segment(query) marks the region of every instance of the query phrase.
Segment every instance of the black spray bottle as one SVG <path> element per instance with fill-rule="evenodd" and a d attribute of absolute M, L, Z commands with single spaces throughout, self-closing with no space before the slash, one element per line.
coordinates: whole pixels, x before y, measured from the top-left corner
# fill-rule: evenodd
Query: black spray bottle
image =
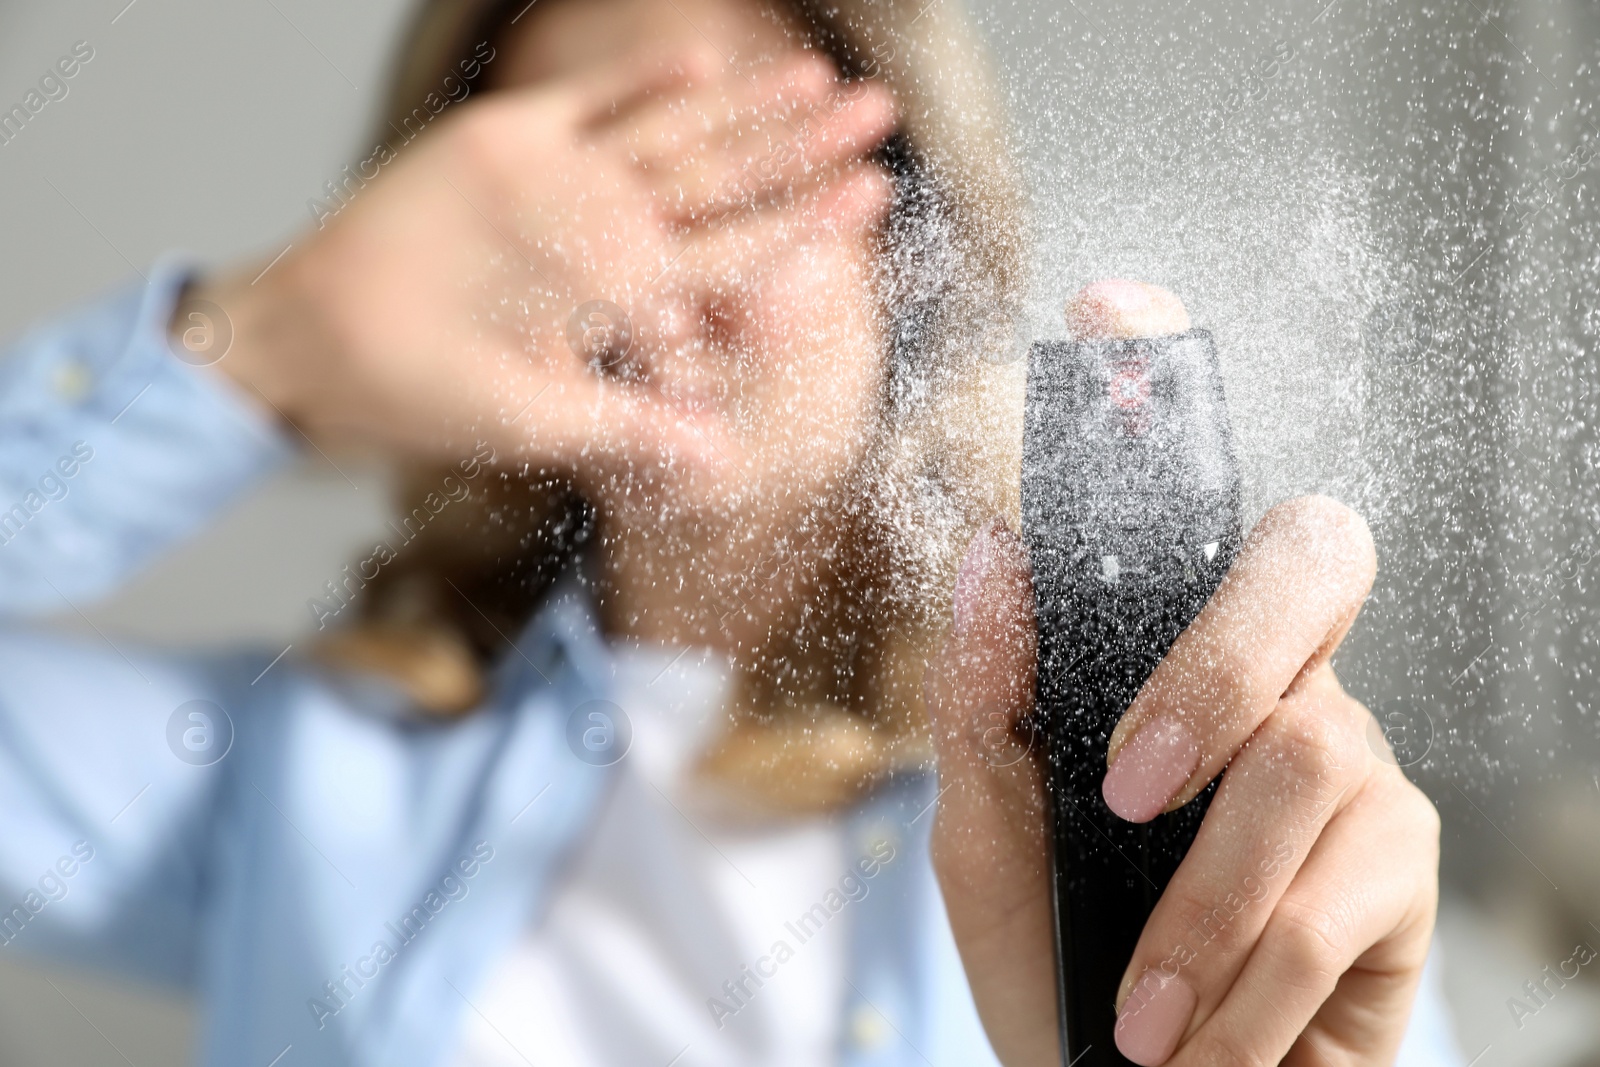
<path fill-rule="evenodd" d="M 1053 820 L 1053 872 L 1063 1063 L 1083 1067 L 1129 1063 L 1115 1047 L 1115 996 L 1143 926 L 1198 830 L 1216 783 L 1191 803 L 1142 825 L 1114 815 L 1101 799 L 1109 734 L 1155 667 L 1216 588 L 1241 545 L 1240 487 L 1215 348 L 1209 331 L 1193 329 L 1151 338 L 1035 342 L 1029 356 L 1022 474 L 1022 519 L 1033 570 L 1039 640 L 1036 716 L 1043 733 Z"/>

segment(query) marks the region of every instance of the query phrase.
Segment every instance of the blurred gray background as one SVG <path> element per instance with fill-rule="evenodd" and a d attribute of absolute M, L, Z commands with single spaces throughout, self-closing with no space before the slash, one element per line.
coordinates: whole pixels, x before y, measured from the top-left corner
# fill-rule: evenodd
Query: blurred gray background
<path fill-rule="evenodd" d="M 1445 813 L 1446 889 L 1439 946 L 1462 1049 L 1475 1064 L 1600 1065 L 1600 986 L 1594 966 L 1518 1027 L 1506 1003 L 1543 969 L 1600 940 L 1600 740 L 1596 737 L 1594 556 L 1600 547 L 1600 494 L 1593 476 L 1597 242 L 1594 175 L 1600 15 L 1592 4 L 1400 0 L 1025 0 L 969 3 L 996 49 L 1029 173 L 1040 253 L 1033 316 L 1045 324 L 1062 292 L 1100 273 L 1141 275 L 1176 287 L 1234 355 L 1230 377 L 1255 507 L 1308 488 L 1334 491 L 1370 514 L 1383 571 L 1363 622 L 1339 662 L 1348 686 L 1377 712 L 1411 771 Z M 390 49 L 409 6 L 399 0 L 65 1 L 49 5 L 0 2 L 0 103 L 8 107 L 80 39 L 96 57 L 0 157 L 0 248 L 7 250 L 0 336 L 127 280 L 164 250 L 183 249 L 214 263 L 275 253 L 310 219 L 305 202 L 363 146 Z M 207 534 L 92 613 L 106 631 L 158 641 L 282 645 L 311 622 L 304 602 L 387 515 L 382 472 L 341 463 L 360 488 L 312 462 L 275 481 Z M 192 1021 L 180 998 L 0 961 L 0 1065 L 183 1063 Z"/>

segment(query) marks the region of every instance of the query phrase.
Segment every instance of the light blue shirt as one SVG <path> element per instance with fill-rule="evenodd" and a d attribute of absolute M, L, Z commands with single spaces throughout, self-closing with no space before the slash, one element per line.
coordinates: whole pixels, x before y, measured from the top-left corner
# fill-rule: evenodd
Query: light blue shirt
<path fill-rule="evenodd" d="M 485 708 L 455 724 L 418 725 L 391 688 L 277 653 L 195 656 L 151 652 L 121 642 L 36 635 L 20 624 L 33 614 L 76 611 L 206 524 L 292 453 L 288 443 L 251 403 L 166 350 L 166 323 L 187 272 L 174 262 L 154 269 L 149 282 L 26 335 L 0 358 L 0 610 L 10 626 L 0 636 L 0 951 L 45 955 L 191 991 L 203 1009 L 198 1061 L 204 1065 L 438 1067 L 454 1051 L 464 1013 L 497 959 L 539 915 L 556 873 L 594 816 L 611 772 L 578 760 L 565 740 L 571 711 L 610 692 L 610 655 L 585 600 L 570 589 L 548 601 L 500 663 Z M 929 775 L 900 779 L 845 816 L 848 841 L 891 840 L 904 860 L 886 865 L 851 911 L 846 1020 L 868 1010 L 890 1023 L 883 1039 L 857 1044 L 847 1029 L 838 1061 L 846 1067 L 993 1064 L 946 922 L 926 850 L 935 788 Z M 1415 1066 L 1459 1063 L 1430 982 L 1400 1061 Z"/>

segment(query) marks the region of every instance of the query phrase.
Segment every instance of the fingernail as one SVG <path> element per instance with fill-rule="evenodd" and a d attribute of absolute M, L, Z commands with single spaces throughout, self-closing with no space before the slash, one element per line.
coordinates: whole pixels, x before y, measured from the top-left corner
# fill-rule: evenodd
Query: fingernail
<path fill-rule="evenodd" d="M 955 632 L 958 636 L 964 633 L 970 624 L 979 603 L 983 585 L 998 558 L 1001 533 L 1005 528 L 1002 520 L 997 516 L 978 532 L 971 543 L 958 571 L 953 597 L 953 623 Z"/>
<path fill-rule="evenodd" d="M 1122 1055 L 1141 1067 L 1158 1067 L 1170 1058 L 1190 1020 L 1197 1002 L 1197 995 L 1181 977 L 1165 978 L 1152 974 L 1153 982 L 1148 979 L 1135 989 L 1119 1014 L 1115 1029 L 1115 1043 Z"/>
<path fill-rule="evenodd" d="M 1102 790 L 1105 803 L 1115 814 L 1131 822 L 1143 823 L 1159 815 L 1193 774 L 1199 762 L 1199 750 L 1189 729 L 1180 722 L 1158 720 L 1143 727 L 1125 744 L 1108 770 Z"/>

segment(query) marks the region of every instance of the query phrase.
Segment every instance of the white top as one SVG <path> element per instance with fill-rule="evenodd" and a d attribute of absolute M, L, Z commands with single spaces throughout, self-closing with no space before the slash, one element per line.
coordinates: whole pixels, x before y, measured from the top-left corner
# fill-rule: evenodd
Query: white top
<path fill-rule="evenodd" d="M 468 1013 L 454 1067 L 526 1067 L 529 1060 L 575 1067 L 631 1063 L 689 1067 L 817 1065 L 833 1062 L 837 1054 L 850 918 L 847 908 L 780 962 L 770 955 L 776 941 L 796 942 L 784 928 L 834 889 L 847 869 L 842 828 L 821 818 L 754 821 L 698 803 L 685 778 L 694 760 L 722 722 L 729 675 L 725 664 L 697 653 L 630 650 L 617 652 L 617 702 L 633 728 L 629 749 L 613 769 L 616 785 L 557 887 L 550 906 L 494 969 Z M 758 985 L 748 976 L 758 967 L 771 975 Z M 746 994 L 732 995 L 724 984 L 742 982 Z M 732 1014 L 707 1004 L 716 997 Z"/>
<path fill-rule="evenodd" d="M 636 1063 L 665 1067 L 811 1067 L 837 1063 L 843 1038 L 867 1046 L 886 1036 L 876 1015 L 845 1016 L 852 911 L 847 906 L 802 940 L 792 925 L 838 888 L 863 843 L 847 841 L 843 827 L 825 818 L 756 819 L 713 805 L 688 781 L 691 765 L 723 722 L 729 674 L 725 663 L 706 655 L 619 649 L 615 659 L 617 704 L 633 730 L 628 750 L 612 769 L 614 788 L 554 889 L 551 903 L 496 965 L 466 1011 L 460 1043 L 450 1067 L 526 1067 L 530 1063 L 583 1067 Z M 1440 1067 L 1461 1064 L 1440 994 L 1434 953 L 1397 1063 L 1406 1067 Z M 779 940 L 797 948 L 780 960 L 772 955 Z"/>

